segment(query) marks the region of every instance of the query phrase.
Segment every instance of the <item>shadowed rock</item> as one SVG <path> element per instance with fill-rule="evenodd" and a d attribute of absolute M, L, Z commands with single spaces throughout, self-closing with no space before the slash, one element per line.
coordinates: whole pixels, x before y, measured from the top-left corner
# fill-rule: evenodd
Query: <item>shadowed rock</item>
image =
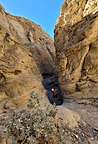
<path fill-rule="evenodd" d="M 42 74 L 45 73 L 55 73 L 55 67 L 54 63 L 55 57 L 55 51 L 53 42 L 49 35 L 44 32 L 39 25 L 36 24 L 24 18 L 20 17 L 13 16 L 5 12 L 2 6 L 0 6 L 0 111 L 4 110 L 6 107 L 6 110 L 15 107 L 13 108 L 25 107 L 30 97 L 31 92 L 34 91 L 44 98 L 42 98 L 43 104 L 47 102 L 47 98 L 43 96 L 45 96 L 45 90 L 42 83 L 43 77 L 42 79 Z"/>
<path fill-rule="evenodd" d="M 55 29 L 55 38 L 56 56 L 59 79 L 62 89 L 66 95 L 71 96 L 73 96 L 79 98 L 97 98 L 98 96 L 98 44 L 98 27 L 97 29 L 98 23 L 98 1 L 80 0 L 81 1 L 72 0 L 70 1 L 65 1 L 62 9 L 60 18 L 59 19 Z"/>

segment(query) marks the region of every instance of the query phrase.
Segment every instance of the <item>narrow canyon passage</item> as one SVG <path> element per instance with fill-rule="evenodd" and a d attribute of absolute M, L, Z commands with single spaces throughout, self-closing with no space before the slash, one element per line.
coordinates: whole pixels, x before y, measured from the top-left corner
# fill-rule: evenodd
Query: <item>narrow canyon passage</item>
<path fill-rule="evenodd" d="M 54 74 L 50 73 L 52 74 L 47 73 L 45 74 L 43 74 L 43 85 L 47 92 L 47 96 L 50 103 L 53 104 L 58 105 L 62 105 L 63 103 L 63 95 L 61 90 L 60 87 L 58 80 L 58 77 Z"/>

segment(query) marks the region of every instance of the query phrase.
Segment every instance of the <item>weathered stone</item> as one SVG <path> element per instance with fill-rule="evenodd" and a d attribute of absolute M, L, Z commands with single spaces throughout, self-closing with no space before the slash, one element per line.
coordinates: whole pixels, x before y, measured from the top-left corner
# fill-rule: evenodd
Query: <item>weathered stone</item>
<path fill-rule="evenodd" d="M 55 36 L 56 56 L 58 73 L 60 82 L 63 90 L 66 95 L 72 96 L 80 98 L 82 97 L 87 98 L 93 97 L 94 98 L 98 97 L 98 53 L 97 55 L 98 47 L 97 45 L 98 41 L 98 11 L 98 1 L 88 0 L 78 0 L 80 1 L 72 0 L 68 0 L 70 1 L 65 1 L 61 12 L 61 15 L 56 26 L 55 31 Z"/>
<path fill-rule="evenodd" d="M 52 39 L 42 30 L 40 26 L 24 18 L 18 17 L 13 16 L 5 12 L 2 6 L 0 6 L 0 112 L 7 110 L 11 108 L 16 108 L 25 107 L 29 100 L 31 95 L 32 91 L 35 91 L 40 96 L 42 96 L 42 103 L 47 103 L 47 99 L 45 96 L 45 90 L 43 86 L 42 81 L 43 81 L 42 74 L 47 73 L 55 73 L 55 67 L 54 63 L 55 55 L 54 45 Z"/>
<path fill-rule="evenodd" d="M 80 122 L 80 118 L 79 114 L 76 113 L 64 107 L 60 107 L 59 109 L 58 107 L 58 111 L 56 115 L 56 124 L 57 122 L 59 126 L 60 125 L 63 123 L 66 127 L 66 124 L 69 128 L 73 128 L 78 127 L 78 123 Z"/>
<path fill-rule="evenodd" d="M 6 144 L 27 143 L 25 140 L 29 139 L 28 134 L 29 132 L 31 138 L 36 134 L 43 134 L 45 124 L 46 125 L 45 130 L 49 128 L 49 136 L 51 132 L 51 128 L 58 131 L 54 134 L 53 132 L 52 139 L 47 140 L 47 133 L 45 133 L 44 137 L 41 135 L 39 142 L 41 144 L 45 143 L 54 144 L 65 143 L 63 144 L 83 143 L 87 144 L 89 143 L 93 144 L 97 143 L 98 132 L 94 137 L 94 135 L 97 130 L 97 120 L 93 120 L 98 118 L 97 116 L 92 119 L 91 116 L 94 111 L 87 113 L 88 109 L 83 107 L 81 112 L 81 105 L 70 103 L 65 103 L 66 106 L 62 105 L 55 110 L 56 114 L 53 113 L 53 108 L 49 109 L 49 103 L 47 100 L 45 90 L 42 83 L 43 80 L 42 75 L 46 76 L 55 73 L 55 52 L 53 42 L 49 36 L 37 25 L 29 21 L 24 18 L 19 17 L 15 17 L 5 12 L 1 5 L 0 7 L 0 144 Z M 97 85 L 97 80 L 96 76 L 97 68 L 93 77 L 88 77 L 91 75 L 84 70 L 89 68 L 89 64 L 97 64 L 97 26 L 97 13 L 83 18 L 86 14 L 86 10 L 85 6 L 87 1 L 79 1 L 75 2 L 74 0 L 70 1 L 67 0 L 63 8 L 60 20 L 55 32 L 56 32 L 55 42 L 57 54 L 57 66 L 58 70 L 59 78 L 61 85 L 69 94 L 71 92 L 76 93 L 76 87 L 78 91 L 84 89 L 86 84 L 89 93 L 88 85 L 93 83 Z M 44 125 L 40 125 L 42 129 L 36 133 L 34 128 L 32 129 L 33 125 L 39 126 L 42 120 L 44 121 Z M 27 134 L 24 141 L 20 133 L 20 124 L 24 125 L 21 130 Z M 37 114 L 36 120 L 32 121 L 32 118 Z M 21 121 L 21 117 L 23 118 L 27 121 Z M 52 128 L 50 121 L 52 117 Z M 65 13 L 65 6 L 68 13 Z M 88 78 L 85 84 L 85 77 Z M 56 83 L 54 79 L 51 82 Z M 95 25 L 96 31 L 93 30 Z M 73 18 L 73 10 L 75 14 Z M 14 123 L 15 119 L 18 123 Z M 73 9 L 69 9 L 73 6 L 74 5 Z M 16 129 L 19 130 L 17 134 Z M 93 128 L 92 124 L 95 123 Z M 78 4 L 80 8 L 78 10 Z M 80 13 L 77 15 L 77 11 Z M 37 95 L 38 99 L 35 99 Z M 24 131 L 25 129 L 30 131 Z M 19 114 L 18 117 L 15 115 Z M 17 136 L 14 135 L 16 132 Z M 94 48 L 96 51 L 93 51 Z M 88 61 L 91 60 L 93 59 L 93 61 Z M 31 122 L 31 125 L 28 123 Z M 34 111 L 33 113 L 32 107 Z M 21 110 L 23 111 L 21 114 Z M 95 130 L 93 133 L 94 128 Z"/>

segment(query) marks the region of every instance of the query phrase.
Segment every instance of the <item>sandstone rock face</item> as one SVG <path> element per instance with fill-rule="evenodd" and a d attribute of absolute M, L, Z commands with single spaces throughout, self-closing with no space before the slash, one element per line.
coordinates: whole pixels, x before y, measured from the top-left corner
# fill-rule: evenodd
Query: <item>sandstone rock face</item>
<path fill-rule="evenodd" d="M 54 113 L 54 106 L 51 106 L 47 100 L 45 90 L 42 83 L 43 80 L 42 75 L 53 74 L 55 73 L 55 52 L 53 42 L 45 32 L 37 25 L 29 21 L 24 18 L 18 17 L 13 16 L 5 12 L 1 5 L 0 8 L 0 144 L 15 144 L 22 143 L 27 144 L 28 142 L 33 144 L 33 141 L 30 142 L 30 138 L 35 139 L 35 135 L 37 135 L 37 139 L 39 138 L 39 144 L 48 143 L 50 144 L 58 144 L 62 143 L 67 144 L 84 143 L 97 144 L 98 140 L 97 120 L 97 116 L 92 119 L 92 112 L 97 115 L 98 110 L 90 112 L 87 108 L 83 107 L 82 112 L 80 105 L 65 103 L 66 107 L 64 105 L 56 108 Z M 62 17 L 67 17 L 63 14 L 65 14 L 65 9 L 62 10 L 62 15 L 57 26 L 56 31 L 55 44 L 56 46 L 59 75 L 60 82 L 69 92 L 73 89 L 75 92 L 75 85 L 79 83 L 78 79 L 80 75 L 81 81 L 85 82 L 83 78 L 89 76 L 85 69 L 88 65 L 88 70 L 90 69 L 89 66 L 88 59 L 93 58 L 92 64 L 97 64 L 97 38 L 97 14 L 93 14 L 92 16 L 88 17 L 88 23 L 86 23 L 86 17 L 80 22 L 82 18 L 81 15 L 72 17 L 66 18 L 66 25 L 64 27 L 65 21 Z M 53 142 L 50 138 L 47 142 L 47 133 L 49 130 L 49 137 L 52 129 L 57 133 L 52 135 Z M 95 84 L 95 79 L 97 81 L 96 74 L 92 76 L 93 80 L 88 79 L 88 82 L 91 82 Z M 66 10 L 72 12 L 70 9 L 74 1 L 69 1 L 69 8 Z M 73 23 L 71 24 L 70 18 L 74 20 L 74 24 L 79 21 L 79 22 L 74 28 Z M 89 49 L 89 42 L 93 36 L 92 42 Z M 73 75 L 78 77 L 74 77 L 74 82 L 70 79 Z M 83 7 L 90 4 L 84 2 L 83 3 Z M 64 6 L 66 9 L 68 5 L 66 2 Z M 81 38 L 84 39 L 82 42 L 78 42 Z M 94 30 L 93 23 L 96 28 L 96 31 L 92 31 Z M 67 89 L 70 85 L 71 85 L 71 89 Z M 54 77 L 51 77 L 54 83 Z M 71 36 L 74 38 L 72 42 Z M 94 123 L 94 127 L 90 125 Z M 45 127 L 45 135 L 43 135 L 44 131 Z M 95 48 L 96 52 L 92 50 Z M 82 121 L 81 116 L 83 116 L 83 120 Z M 80 73 L 83 71 L 82 76 Z M 82 2 L 79 2 L 81 6 Z M 73 36 L 74 32 L 76 32 L 74 36 Z M 76 38 L 78 33 L 78 39 Z M 67 41 L 69 38 L 70 42 Z M 80 9 L 80 14 L 82 11 Z M 71 32 L 71 30 L 72 26 L 73 28 Z M 70 33 L 65 33 L 68 31 Z M 36 132 L 36 127 L 38 128 Z M 65 87 L 66 83 L 67 87 Z M 85 115 L 87 116 L 85 119 Z M 86 15 L 86 8 L 85 13 Z M 96 71 L 97 73 L 97 66 Z M 39 133 L 41 136 L 40 138 Z"/>
<path fill-rule="evenodd" d="M 40 26 L 25 19 L 26 18 L 16 17 L 11 15 L 5 12 L 1 5 L 0 8 L 0 112 L 4 109 L 8 109 L 10 107 L 15 107 L 17 108 L 25 105 L 30 97 L 30 92 L 35 91 L 41 96 L 45 95 L 45 91 L 42 84 L 42 76 L 40 76 L 44 73 L 53 73 L 54 71 L 54 47 L 53 42 L 49 36 L 42 30 Z"/>
<path fill-rule="evenodd" d="M 68 95 L 80 98 L 82 97 L 87 98 L 94 98 L 98 97 L 98 1 L 96 0 L 95 1 L 91 0 L 78 0 L 80 1 L 72 0 L 66 0 L 62 8 L 61 15 L 56 26 L 55 31 L 55 39 L 57 67 L 58 69 L 59 80 L 61 84 L 63 91 Z"/>

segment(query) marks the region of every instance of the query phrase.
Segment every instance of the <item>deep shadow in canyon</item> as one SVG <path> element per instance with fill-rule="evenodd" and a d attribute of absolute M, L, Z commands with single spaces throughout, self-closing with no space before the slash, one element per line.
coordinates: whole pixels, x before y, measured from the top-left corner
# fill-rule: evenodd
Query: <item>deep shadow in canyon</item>
<path fill-rule="evenodd" d="M 53 73 L 48 74 L 50 73 L 45 73 L 41 75 L 43 76 L 43 81 L 44 82 L 42 82 L 45 89 L 46 89 L 46 93 L 49 101 L 51 104 L 60 105 L 64 104 L 63 103 L 63 94 L 60 87 L 57 75 Z"/>

